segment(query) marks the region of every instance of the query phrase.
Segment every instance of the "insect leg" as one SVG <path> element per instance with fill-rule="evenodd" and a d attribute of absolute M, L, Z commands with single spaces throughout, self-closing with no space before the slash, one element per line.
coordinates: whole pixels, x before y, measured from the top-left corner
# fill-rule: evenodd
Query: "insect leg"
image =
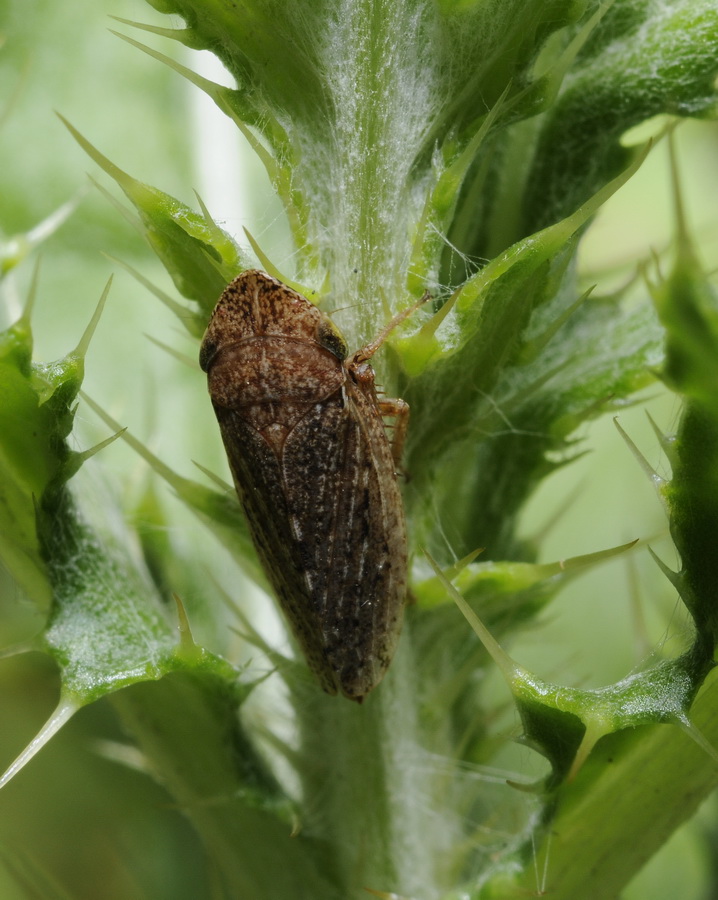
<path fill-rule="evenodd" d="M 394 429 L 391 441 L 392 457 L 397 471 L 401 471 L 401 459 L 408 428 L 410 408 L 407 402 L 401 399 L 395 399 L 377 400 L 377 406 L 379 413 L 382 417 L 394 417 Z"/>
<path fill-rule="evenodd" d="M 369 360 L 385 341 L 390 333 L 399 325 L 422 305 L 431 298 L 431 294 L 427 291 L 420 300 L 397 314 L 389 322 L 372 341 L 355 352 L 348 364 L 351 365 L 358 365 Z"/>

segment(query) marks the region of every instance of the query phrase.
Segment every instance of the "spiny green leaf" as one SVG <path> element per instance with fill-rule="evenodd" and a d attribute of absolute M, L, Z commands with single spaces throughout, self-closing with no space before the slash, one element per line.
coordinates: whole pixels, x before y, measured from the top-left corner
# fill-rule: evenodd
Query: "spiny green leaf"
<path fill-rule="evenodd" d="M 661 113 L 680 115 L 715 115 L 717 99 L 714 79 L 718 73 L 718 10 L 713 0 L 685 0 L 662 4 L 637 4 L 628 0 L 618 0 L 597 28 L 564 85 L 564 91 L 543 122 L 525 197 L 526 227 L 534 229 L 552 221 L 583 200 L 624 166 L 628 150 L 619 145 L 620 135 L 634 125 Z"/>
<path fill-rule="evenodd" d="M 32 598 L 44 606 L 49 596 L 48 575 L 37 543 L 36 526 L 37 507 L 46 495 L 66 482 L 79 467 L 85 457 L 82 453 L 70 449 L 66 442 L 74 421 L 74 403 L 84 375 L 84 357 L 107 294 L 106 290 L 94 316 L 77 348 L 65 357 L 50 364 L 32 363 L 32 334 L 28 310 L 14 325 L 0 335 L 0 528 L 0 553 L 7 567 Z"/>
<path fill-rule="evenodd" d="M 166 267 L 180 293 L 197 303 L 207 319 L 226 284 L 248 265 L 234 241 L 207 215 L 199 215 L 184 204 L 164 192 L 138 181 L 123 171 L 95 148 L 64 118 L 60 117 L 72 135 L 93 160 L 117 182 L 139 213 L 143 231 L 150 245 Z"/>

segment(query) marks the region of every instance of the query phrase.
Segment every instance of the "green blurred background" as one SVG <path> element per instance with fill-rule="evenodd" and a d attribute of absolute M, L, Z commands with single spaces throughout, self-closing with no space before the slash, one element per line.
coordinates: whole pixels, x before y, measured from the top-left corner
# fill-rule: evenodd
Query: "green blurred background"
<path fill-rule="evenodd" d="M 132 175 L 194 205 L 196 188 L 219 223 L 240 238 L 246 225 L 281 269 L 291 270 L 291 257 L 281 212 L 260 166 L 221 117 L 182 79 L 112 34 L 110 28 L 133 33 L 108 15 L 165 25 L 167 21 L 138 0 L 0 0 L 0 110 L 11 104 L 0 130 L 0 232 L 5 238 L 28 230 L 88 184 L 87 172 L 109 187 L 53 113 L 59 111 L 105 154 Z M 82 711 L 0 795 L 0 900 L 68 895 L 77 898 L 177 900 L 215 896 L 201 847 L 168 796 L 146 774 L 111 759 L 107 742 L 124 741 L 109 704 L 103 702 Z M 87 358 L 86 391 L 179 472 L 195 478 L 193 459 L 218 472 L 226 471 L 201 375 L 146 340 L 148 334 L 193 357 L 197 350 L 168 311 L 103 253 L 115 255 L 172 294 L 170 280 L 140 237 L 94 186 L 65 225 L 43 245 L 34 327 L 37 360 L 52 360 L 75 346 L 110 274 L 116 273 L 110 299 Z M 539 674 L 583 686 L 598 686 L 626 675 L 656 644 L 672 655 L 681 647 L 687 625 L 670 585 L 659 574 L 644 546 L 575 582 L 548 611 L 541 625 L 512 646 L 512 655 Z M 674 557 L 659 501 L 608 417 L 581 431 L 582 447 L 592 451 L 545 482 L 526 509 L 523 532 L 540 540 L 542 561 L 563 558 L 642 538 L 671 565 Z M 604 208 L 584 241 L 581 257 L 586 280 L 603 293 L 623 283 L 652 250 L 663 255 L 670 242 L 673 221 L 666 146 L 659 145 L 636 177 Z M 718 808 L 711 798 L 695 821 L 682 829 L 625 893 L 627 900 L 674 898 L 694 900 L 718 896 L 718 876 L 714 876 Z M 51 664 L 38 653 L 0 660 L 0 769 L 5 768 L 42 725 L 57 702 L 58 680 Z M 688 123 L 679 129 L 677 141 L 689 216 L 707 269 L 712 269 L 718 247 L 718 130 L 714 124 Z M 658 383 L 620 416 L 623 425 L 659 472 L 665 464 L 643 411 L 647 408 L 665 431 L 674 427 L 679 409 Z M 102 453 L 102 465 L 131 517 L 148 484 L 147 466 L 119 442 Z M 41 628 L 42 616 L 26 602 L 0 568 L 0 647 L 28 639 Z M 156 488 L 172 527 L 166 537 L 179 548 L 192 546 L 232 577 L 230 562 L 161 484 Z M 17 317 L 28 290 L 34 259 L 26 260 L 1 283 L 0 328 Z M 77 446 L 88 446 L 108 435 L 88 409 L 79 408 Z M 194 66 L 211 67 L 211 61 L 148 35 L 148 42 Z M 519 770 L 531 765 L 527 751 L 510 744 L 496 764 Z M 216 650 L 217 629 L 199 615 L 199 638 Z M 491 676 L 485 688 L 503 697 L 501 679 Z M 202 604 L 200 587 L 189 603 Z M 642 131 L 657 131 L 661 123 L 649 123 Z"/>

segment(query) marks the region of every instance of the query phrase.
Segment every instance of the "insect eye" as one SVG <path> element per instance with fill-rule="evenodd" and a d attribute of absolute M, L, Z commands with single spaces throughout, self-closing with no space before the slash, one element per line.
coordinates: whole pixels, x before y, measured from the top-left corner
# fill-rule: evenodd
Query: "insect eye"
<path fill-rule="evenodd" d="M 316 334 L 316 339 L 320 345 L 342 360 L 346 359 L 348 352 L 348 348 L 343 338 L 331 323 L 327 321 L 324 321 L 319 324 Z"/>

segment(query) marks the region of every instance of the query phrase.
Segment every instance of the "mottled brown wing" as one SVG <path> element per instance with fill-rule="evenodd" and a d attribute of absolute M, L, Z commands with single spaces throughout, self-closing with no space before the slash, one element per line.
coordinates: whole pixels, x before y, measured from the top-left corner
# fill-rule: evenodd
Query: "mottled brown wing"
<path fill-rule="evenodd" d="M 406 592 L 406 535 L 393 460 L 382 422 L 373 405 L 349 386 L 311 407 L 288 434 L 280 459 L 261 435 L 238 412 L 217 406 L 216 411 L 237 492 L 246 514 L 254 543 L 295 637 L 323 688 L 332 694 L 339 690 L 350 698 L 360 699 L 379 683 L 391 660 L 399 635 Z"/>
<path fill-rule="evenodd" d="M 322 686 L 328 693 L 337 693 L 335 676 L 327 663 L 319 620 L 315 613 L 291 521 L 280 461 L 263 437 L 236 410 L 215 407 L 230 467 L 239 499 L 246 514 L 251 534 L 261 561 L 295 637 Z"/>
<path fill-rule="evenodd" d="M 297 553 L 305 573 L 313 615 L 318 620 L 326 663 L 334 674 L 338 688 L 347 696 L 359 700 L 380 681 L 393 655 L 399 634 L 406 592 L 406 536 L 393 460 L 382 422 L 373 404 L 348 383 L 345 389 L 310 410 L 290 434 L 285 443 L 282 460 L 284 491 Z"/>

